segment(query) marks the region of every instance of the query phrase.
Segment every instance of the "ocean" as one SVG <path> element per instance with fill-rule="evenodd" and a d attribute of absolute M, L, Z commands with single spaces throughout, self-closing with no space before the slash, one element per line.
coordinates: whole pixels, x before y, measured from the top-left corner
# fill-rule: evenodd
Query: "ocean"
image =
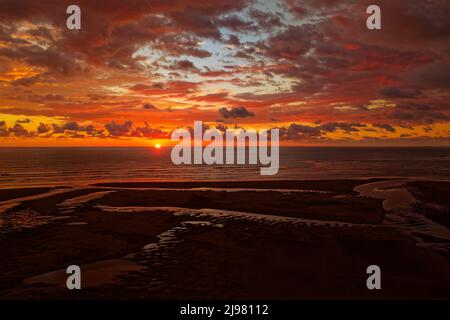
<path fill-rule="evenodd" d="M 183 165 L 177 166 L 172 163 L 170 157 L 171 148 L 156 149 L 152 147 L 143 148 L 0 148 L 0 188 L 25 187 L 38 186 L 85 185 L 98 182 L 161 181 L 245 180 L 276 179 L 345 179 L 383 177 L 388 178 L 411 178 L 435 180 L 450 180 L 450 148 L 407 148 L 295 147 L 281 147 L 280 152 L 280 168 L 278 174 L 273 176 L 260 176 L 260 165 Z"/>

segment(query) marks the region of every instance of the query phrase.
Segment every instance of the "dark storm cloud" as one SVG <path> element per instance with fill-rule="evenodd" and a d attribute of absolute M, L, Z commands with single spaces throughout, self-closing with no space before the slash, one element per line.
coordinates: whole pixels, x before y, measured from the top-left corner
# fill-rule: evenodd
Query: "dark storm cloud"
<path fill-rule="evenodd" d="M 68 122 L 62 125 L 54 124 L 52 124 L 53 133 L 66 133 L 67 131 L 71 131 L 72 133 L 79 132 L 83 132 L 88 134 L 92 134 L 95 130 L 94 126 L 92 125 L 82 125 L 77 122 Z M 42 128 L 40 129 L 45 131 L 44 127 L 40 127 Z M 38 130 L 39 132 L 39 128 L 38 126 Z"/>
<path fill-rule="evenodd" d="M 26 129 L 20 124 L 17 123 L 13 125 L 15 126 L 9 128 L 8 130 L 10 135 L 17 137 L 33 137 L 34 135 L 34 133 Z"/>
<path fill-rule="evenodd" d="M 187 72 L 185 71 L 197 71 L 199 70 L 195 67 L 194 63 L 188 60 L 179 60 L 181 61 L 176 61 L 171 67 L 171 69 Z"/>
<path fill-rule="evenodd" d="M 4 121 L 0 121 L 0 137 L 5 137 L 9 136 L 9 132 L 6 126 L 6 122 Z"/>
<path fill-rule="evenodd" d="M 239 46 L 241 43 L 239 37 L 238 37 L 235 35 L 230 35 L 227 40 L 226 43 L 234 46 Z"/>
<path fill-rule="evenodd" d="M 220 108 L 219 110 L 219 114 L 225 119 L 240 118 L 244 118 L 253 117 L 256 115 L 252 112 L 248 111 L 245 107 L 241 106 L 233 108 L 229 109 L 225 108 Z"/>
<path fill-rule="evenodd" d="M 158 108 L 152 104 L 148 103 L 147 103 L 143 105 L 143 109 L 148 110 L 158 110 Z"/>
<path fill-rule="evenodd" d="M 348 134 L 358 132 L 362 129 L 367 127 L 367 125 L 363 123 L 356 123 L 334 122 L 325 123 L 316 125 L 316 126 L 293 123 L 287 127 L 283 127 L 279 128 L 280 132 L 280 139 L 295 140 L 321 139 L 325 138 L 326 133 L 333 133 L 339 130 L 343 132 Z"/>
<path fill-rule="evenodd" d="M 376 123 L 378 124 L 373 124 L 373 127 L 383 129 L 387 131 L 392 133 L 396 132 L 396 129 L 392 126 L 388 124 Z"/>
<path fill-rule="evenodd" d="M 389 98 L 395 98 L 402 99 L 413 98 L 417 97 L 421 94 L 420 90 L 414 89 L 402 89 L 395 87 L 384 87 L 378 92 L 383 96 Z"/>
<path fill-rule="evenodd" d="M 166 132 L 159 129 L 152 128 L 148 123 L 149 122 L 145 122 L 143 126 L 139 126 L 134 129 L 130 134 L 130 136 L 137 137 L 141 137 L 151 139 L 170 139 L 170 132 Z"/>
<path fill-rule="evenodd" d="M 85 125 L 75 122 L 69 122 L 62 124 L 51 123 L 51 124 L 39 123 L 38 127 L 34 131 L 25 129 L 21 124 L 17 123 L 13 126 L 8 128 L 5 121 L 0 121 L 0 137 L 6 137 L 10 136 L 24 138 L 32 138 L 36 137 L 47 138 L 54 138 L 67 137 L 80 139 L 89 137 L 104 138 L 138 137 L 152 139 L 170 139 L 171 131 L 164 131 L 160 129 L 153 128 L 146 122 L 141 126 L 133 127 L 132 121 L 126 121 L 122 123 L 118 123 L 114 121 L 105 124 L 104 129 L 96 127 L 93 125 Z"/>
<path fill-rule="evenodd" d="M 358 132 L 360 128 L 362 128 L 366 127 L 366 124 L 358 123 L 354 123 L 334 122 L 324 124 L 320 125 L 320 129 L 326 132 L 336 132 L 337 130 L 341 130 L 348 133 L 353 132 Z"/>
<path fill-rule="evenodd" d="M 437 122 L 445 122 L 450 121 L 450 117 L 445 113 L 441 111 L 436 110 L 438 107 L 433 107 L 429 105 L 421 104 L 402 104 L 397 106 L 396 110 L 392 114 L 393 118 L 409 124 L 431 124 Z"/>
<path fill-rule="evenodd" d="M 51 126 L 47 124 L 41 123 L 40 123 L 36 130 L 38 134 L 44 134 L 50 132 L 51 128 Z"/>
<path fill-rule="evenodd" d="M 113 137 L 125 136 L 129 135 L 133 125 L 132 121 L 125 121 L 125 122 L 121 124 L 114 121 L 112 121 L 104 125 L 106 129 L 108 134 Z"/>
<path fill-rule="evenodd" d="M 292 140 L 311 139 L 315 139 L 321 136 L 322 133 L 320 129 L 321 128 L 309 126 L 297 124 L 293 123 L 295 124 L 291 124 L 288 128 L 280 128 L 280 138 L 283 139 Z"/>
<path fill-rule="evenodd" d="M 23 119 L 16 120 L 16 123 L 23 124 L 27 124 L 31 122 L 31 120 L 27 118 Z"/>
<path fill-rule="evenodd" d="M 437 61 L 431 64 L 426 65 L 418 68 L 411 73 L 411 82 L 419 86 L 426 88 L 433 88 L 447 90 L 449 93 L 450 89 L 450 62 Z"/>
<path fill-rule="evenodd" d="M 169 95 L 173 97 L 185 97 L 186 94 L 196 92 L 200 84 L 195 82 L 183 81 L 172 81 L 164 84 L 160 83 L 155 83 L 150 85 L 141 83 L 134 85 L 129 88 L 130 91 L 133 92 L 145 95 L 158 95 L 162 94 Z"/>
<path fill-rule="evenodd" d="M 6 57 L 12 60 L 17 60 L 22 61 L 30 65 L 47 68 L 49 74 L 58 75 L 70 76 L 83 71 L 83 68 L 78 64 L 76 59 L 69 53 L 52 48 L 45 49 L 36 45 L 28 45 L 24 46 L 19 46 L 3 48 L 0 47 L 0 56 Z M 31 84 L 31 77 L 28 83 Z M 16 84 L 25 84 L 20 82 Z"/>

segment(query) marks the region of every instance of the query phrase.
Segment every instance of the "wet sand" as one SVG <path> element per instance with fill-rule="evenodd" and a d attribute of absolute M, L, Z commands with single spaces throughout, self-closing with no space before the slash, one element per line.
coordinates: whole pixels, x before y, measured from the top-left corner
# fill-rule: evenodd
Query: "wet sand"
<path fill-rule="evenodd" d="M 4 189 L 0 189 L 0 202 L 13 199 L 41 194 L 49 191 L 53 189 L 55 189 L 51 187 L 40 187 L 36 188 L 20 188 Z"/>
<path fill-rule="evenodd" d="M 435 222 L 448 228 L 450 228 L 450 196 L 449 188 L 450 182 L 438 181 L 416 181 L 408 184 L 408 189 L 418 200 L 414 205 L 415 211 Z"/>
<path fill-rule="evenodd" d="M 353 188 L 359 184 L 367 182 L 367 180 L 352 180 L 347 180 L 266 180 L 244 181 L 207 181 L 185 182 L 133 182 L 111 183 L 101 183 L 95 184 L 92 186 L 103 187 L 134 188 L 177 188 L 181 189 L 202 188 L 228 188 L 235 189 L 244 188 L 267 189 L 289 189 L 306 190 L 329 191 L 354 194 Z M 370 181 L 378 181 L 381 179 L 371 179 Z"/>
<path fill-rule="evenodd" d="M 385 211 L 382 206 L 385 199 L 358 195 L 358 186 L 376 181 L 349 180 L 321 181 L 284 181 L 184 183 L 155 183 L 103 184 L 85 188 L 69 189 L 64 192 L 22 201 L 0 215 L 0 299 L 282 299 L 319 298 L 348 299 L 367 299 L 450 298 L 450 240 L 446 239 L 445 229 L 433 239 L 440 247 L 424 245 L 425 238 L 409 220 L 393 223 L 395 217 L 405 217 L 405 211 L 415 210 L 414 205 Z M 68 291 L 65 287 L 65 268 L 74 263 L 82 268 L 82 290 Z M 366 267 L 373 263 L 382 268 L 382 290 L 370 291 L 366 288 Z M 448 195 L 449 183 L 437 188 Z M 405 189 L 416 188 L 413 182 L 405 182 Z M 424 213 L 413 211 L 420 216 Z"/>

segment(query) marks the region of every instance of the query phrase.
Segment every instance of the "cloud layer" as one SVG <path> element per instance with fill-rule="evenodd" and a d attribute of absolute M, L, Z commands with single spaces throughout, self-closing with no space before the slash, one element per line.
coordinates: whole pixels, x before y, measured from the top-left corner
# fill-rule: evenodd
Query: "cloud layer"
<path fill-rule="evenodd" d="M 366 28 L 366 9 L 370 2 L 365 0 L 336 1 L 332 0 L 277 0 L 273 1 L 233 0 L 190 1 L 184 0 L 113 0 L 106 2 L 82 0 L 77 2 L 82 11 L 82 28 L 79 32 L 65 29 L 66 9 L 71 1 L 2 0 L 0 7 L 0 143 L 7 145 L 14 138 L 39 140 L 48 137 L 86 138 L 115 139 L 123 137 L 164 139 L 175 127 L 192 125 L 194 120 L 201 120 L 212 125 L 219 123 L 231 126 L 281 128 L 283 139 L 295 142 L 337 140 L 361 141 L 375 139 L 430 139 L 431 143 L 437 139 L 449 139 L 450 124 L 450 2 L 441 0 L 419 1 L 377 1 L 382 10 L 382 30 L 372 31 Z"/>

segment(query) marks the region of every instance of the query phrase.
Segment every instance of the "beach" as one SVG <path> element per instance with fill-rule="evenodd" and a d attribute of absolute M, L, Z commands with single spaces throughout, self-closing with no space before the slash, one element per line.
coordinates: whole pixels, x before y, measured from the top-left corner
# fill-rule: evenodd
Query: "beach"
<path fill-rule="evenodd" d="M 0 190 L 0 275 L 0 299 L 446 299 L 450 298 L 450 235 L 448 225 L 449 200 L 442 200 L 449 191 L 449 182 L 417 181 L 406 179 L 344 179 L 336 180 L 223 181 L 98 183 L 80 187 L 17 188 Z M 80 265 L 82 272 L 82 290 L 67 290 L 65 269 L 70 265 Z M 368 290 L 366 286 L 366 267 L 378 264 L 382 271 L 382 290 Z"/>

